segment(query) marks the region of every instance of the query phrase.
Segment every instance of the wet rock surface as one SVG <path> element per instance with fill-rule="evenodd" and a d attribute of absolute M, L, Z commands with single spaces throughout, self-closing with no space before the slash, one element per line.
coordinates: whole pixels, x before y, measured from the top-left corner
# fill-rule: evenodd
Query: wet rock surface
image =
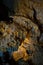
<path fill-rule="evenodd" d="M 26 1 L 22 0 L 18 0 L 20 1 L 17 0 L 17 2 L 16 5 L 17 3 L 16 8 L 14 11 L 15 11 L 15 15 L 13 16 L 8 16 L 13 18 L 13 22 L 9 22 L 11 23 L 4 21 L 0 21 L 0 65 L 15 65 L 13 64 L 18 65 L 43 65 L 43 14 L 42 16 L 43 10 L 43 1 L 41 0 L 36 0 L 38 1 L 32 0 L 26 0 L 28 1 L 24 0 Z"/>

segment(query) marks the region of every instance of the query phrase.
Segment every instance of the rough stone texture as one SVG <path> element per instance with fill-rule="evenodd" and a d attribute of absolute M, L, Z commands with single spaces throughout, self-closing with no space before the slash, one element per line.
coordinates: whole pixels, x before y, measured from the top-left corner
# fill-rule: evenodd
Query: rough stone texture
<path fill-rule="evenodd" d="M 15 2 L 14 7 L 14 12 L 15 12 L 14 16 L 8 16 L 13 18 L 13 20 L 12 24 L 10 20 L 9 22 L 11 23 L 9 23 L 5 21 L 0 21 L 0 64 L 2 65 L 6 65 L 6 63 L 10 65 L 14 64 L 13 65 L 16 63 L 18 65 L 43 65 L 43 14 L 42 16 L 43 12 L 43 1 L 41 0 L 15 0 L 17 1 L 13 1 Z M 12 56 L 13 59 L 11 59 Z M 14 58 L 14 62 L 13 60 Z"/>
<path fill-rule="evenodd" d="M 25 17 L 31 20 L 33 21 L 31 22 L 34 22 L 37 26 L 38 24 L 38 28 L 39 28 L 42 35 L 43 31 L 43 14 L 42 16 L 43 12 L 43 0 L 36 0 L 38 1 L 34 0 L 18 0 L 20 1 L 16 0 L 18 1 L 14 3 L 16 3 L 16 9 L 14 9 L 15 13 L 15 15 Z"/>
<path fill-rule="evenodd" d="M 21 52 L 22 50 L 22 46 L 23 46 L 25 50 L 25 44 L 23 43 L 22 45 L 22 41 L 26 41 L 24 42 L 27 43 L 27 41 L 25 39 L 27 36 L 27 39 L 30 38 L 28 42 L 29 44 L 26 44 L 26 50 L 28 51 L 24 53 L 28 53 L 29 57 L 28 59 L 30 60 L 31 59 L 33 63 L 38 65 L 42 63 L 43 65 L 42 60 L 40 62 L 40 58 L 42 58 L 43 60 L 43 54 L 40 50 L 41 49 L 40 46 L 38 44 L 37 37 L 41 36 L 40 35 L 40 31 L 37 25 L 32 22 L 31 20 L 24 17 L 19 16 L 18 18 L 18 16 L 14 16 L 13 19 L 13 23 L 11 24 L 10 22 L 10 25 L 3 22 L 4 21 L 0 22 L 0 33 L 2 33 L 2 35 L 0 34 L 1 35 L 0 40 L 0 50 L 6 52 L 6 50 L 10 53 L 12 54 L 13 51 L 16 51 L 14 53 L 19 50 L 19 45 L 21 49 L 20 53 L 23 53 L 21 55 L 20 57 L 18 56 L 18 58 L 16 60 L 19 58 L 20 58 L 21 58 L 24 51 L 23 49 L 23 52 Z M 23 59 L 25 59 L 22 61 L 25 61 L 27 57 L 27 55 L 25 58 L 25 55 Z M 14 55 L 13 53 L 14 59 L 18 54 L 17 53 L 15 57 L 15 53 Z M 27 25 L 28 22 L 28 27 Z M 29 45 L 29 47 L 27 46 Z M 30 24 L 30 22 L 31 22 L 31 23 Z M 29 42 L 29 41 L 30 41 L 31 42 Z M 37 45 L 38 45 L 38 46 L 37 47 Z M 11 48 L 11 49 L 10 50 L 10 48 Z M 32 54 L 31 55 L 31 53 L 32 53 Z M 35 56 L 35 57 L 34 58 L 34 56 Z M 40 56 L 40 57 L 39 58 L 39 56 Z M 18 60 L 18 61 L 19 61 L 20 60 Z M 37 63 L 37 61 L 38 61 L 38 62 Z M 40 49 L 39 49 L 39 48 L 40 48 Z"/>
<path fill-rule="evenodd" d="M 42 16 L 43 12 L 43 1 L 41 0 L 38 1 L 38 0 L 37 1 L 33 0 L 18 0 L 20 1 L 17 0 L 16 5 L 16 9 L 14 9 L 15 13 L 15 15 L 18 15 L 26 17 L 31 19 L 32 21 L 35 17 L 34 23 L 37 23 L 40 27 L 41 25 L 42 30 L 43 28 L 43 14 Z"/>

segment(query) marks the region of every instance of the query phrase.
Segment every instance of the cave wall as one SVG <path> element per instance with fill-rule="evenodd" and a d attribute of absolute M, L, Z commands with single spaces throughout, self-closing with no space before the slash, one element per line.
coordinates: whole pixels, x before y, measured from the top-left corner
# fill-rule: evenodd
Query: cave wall
<path fill-rule="evenodd" d="M 13 10 L 14 0 L 3 0 L 3 2 L 9 9 Z"/>

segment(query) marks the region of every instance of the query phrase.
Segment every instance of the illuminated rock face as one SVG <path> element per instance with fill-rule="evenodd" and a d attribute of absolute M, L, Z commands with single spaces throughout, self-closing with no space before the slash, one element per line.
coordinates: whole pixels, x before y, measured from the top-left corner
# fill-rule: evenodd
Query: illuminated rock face
<path fill-rule="evenodd" d="M 15 2 L 14 2 L 15 4 L 14 4 L 14 12 L 15 12 L 14 16 L 8 16 L 13 18 L 13 22 L 9 24 L 9 23 L 6 23 L 6 21 L 0 21 L 0 61 L 2 61 L 0 62 L 1 65 L 3 65 L 3 64 L 6 65 L 6 63 L 10 65 L 14 65 L 15 62 L 17 63 L 17 65 L 43 65 L 43 15 L 42 14 L 43 14 L 43 1 L 42 0 L 36 0 L 36 1 L 35 0 L 17 0 L 17 1 L 15 0 Z M 4 3 L 6 1 L 5 5 L 8 5 L 10 9 L 10 8 L 13 9 L 12 7 L 12 5 L 10 6 L 7 4 L 6 3 L 8 3 L 8 0 L 7 1 L 6 0 L 4 0 Z M 9 0 L 9 3 L 11 1 L 11 4 L 13 0 L 12 1 L 11 0 Z M 11 56 L 13 59 L 11 59 Z M 13 61 L 13 60 L 15 60 Z M 2 59 L 2 60 L 1 60 Z M 4 61 L 3 60 L 4 60 Z M 1 63 L 2 62 L 2 63 Z"/>
<path fill-rule="evenodd" d="M 42 48 L 40 48 L 39 43 L 38 44 L 37 37 L 39 37 L 40 36 L 40 30 L 37 25 L 35 24 L 31 20 L 21 16 L 15 16 L 13 17 L 13 23 L 12 24 L 10 23 L 10 25 L 9 24 L 7 24 L 5 22 L 2 21 L 0 22 L 0 31 L 2 33 L 2 35 L 0 35 L 1 37 L 0 37 L 0 50 L 3 51 L 1 52 L 2 53 L 2 52 L 6 52 L 6 51 L 9 52 L 10 56 L 9 57 L 12 56 L 14 60 L 19 63 L 20 60 L 20 64 L 24 63 L 29 61 L 30 62 L 31 59 L 33 63 L 38 65 L 40 63 L 41 64 L 42 63 L 43 65 L 42 60 L 41 61 L 39 61 L 42 58 L 43 59 L 43 56 L 42 55 L 43 55 L 43 53 L 42 53 Z M 27 26 L 27 23 L 28 23 L 28 26 Z M 30 22 L 32 22 L 30 23 Z M 2 55 L 3 56 L 3 54 Z M 21 60 L 23 60 L 21 61 Z M 36 60 L 38 60 L 36 61 Z M 22 21 L 22 22 L 21 22 Z M 40 56 L 40 57 L 39 56 Z M 22 62 L 23 61 L 23 62 Z M 38 61 L 38 62 L 37 61 Z"/>
<path fill-rule="evenodd" d="M 22 58 L 24 61 L 30 60 L 32 56 L 32 53 L 30 53 L 35 51 L 34 46 L 32 45 L 31 39 L 26 38 L 25 40 L 21 43 L 21 45 L 19 46 L 18 50 L 14 52 L 13 52 L 13 57 L 15 61 L 17 61 Z M 27 53 L 28 50 L 31 50 Z M 30 52 L 30 51 L 32 51 Z"/>

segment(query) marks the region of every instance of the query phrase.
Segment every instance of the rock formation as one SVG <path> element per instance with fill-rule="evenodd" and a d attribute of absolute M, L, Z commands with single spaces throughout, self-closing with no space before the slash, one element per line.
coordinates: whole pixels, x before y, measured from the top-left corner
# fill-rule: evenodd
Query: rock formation
<path fill-rule="evenodd" d="M 10 17 L 14 20 L 10 20 L 6 22 L 7 21 L 0 21 L 0 64 L 4 65 L 8 64 L 9 65 L 13 64 L 14 65 L 16 63 L 18 65 L 43 65 L 43 1 L 41 0 L 15 0 L 17 1 L 14 0 L 15 5 L 14 3 L 13 7 L 14 5 L 14 9 L 13 9 L 15 13 L 14 12 L 12 17 L 12 15 L 8 16 Z"/>

